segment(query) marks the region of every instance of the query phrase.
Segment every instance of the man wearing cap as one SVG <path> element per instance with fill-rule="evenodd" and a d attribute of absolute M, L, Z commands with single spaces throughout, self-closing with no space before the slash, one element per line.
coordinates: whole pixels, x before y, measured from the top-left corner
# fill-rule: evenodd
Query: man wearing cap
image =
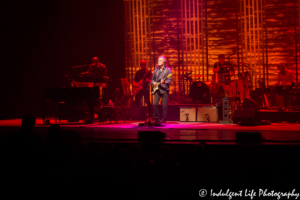
<path fill-rule="evenodd" d="M 146 68 L 146 62 L 145 60 L 141 60 L 140 63 L 140 67 L 141 69 L 136 72 L 133 83 L 133 87 L 135 95 L 135 105 L 136 107 L 140 107 L 142 96 L 144 96 L 144 99 L 148 106 L 149 104 L 150 106 L 149 91 L 149 84 L 151 80 L 152 75 L 151 71 Z"/>

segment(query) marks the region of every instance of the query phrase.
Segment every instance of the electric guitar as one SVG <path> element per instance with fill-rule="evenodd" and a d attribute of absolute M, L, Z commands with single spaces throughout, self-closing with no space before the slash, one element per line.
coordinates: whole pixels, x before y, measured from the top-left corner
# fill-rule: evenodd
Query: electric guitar
<path fill-rule="evenodd" d="M 160 85 L 162 80 L 161 80 L 156 84 L 158 85 L 153 87 L 153 92 L 152 90 L 151 94 L 155 94 L 158 89 L 159 89 L 159 85 Z M 172 74 L 168 74 L 170 75 L 167 75 L 164 79 L 168 78 L 172 76 Z"/>
<path fill-rule="evenodd" d="M 134 85 L 133 86 L 133 92 L 135 96 L 143 87 L 143 85 L 146 81 L 143 79 L 142 78 L 139 82 Z"/>

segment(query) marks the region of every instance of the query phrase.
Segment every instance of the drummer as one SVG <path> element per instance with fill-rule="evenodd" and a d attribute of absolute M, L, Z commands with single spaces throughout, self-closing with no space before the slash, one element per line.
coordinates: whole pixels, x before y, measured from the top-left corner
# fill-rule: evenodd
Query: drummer
<path fill-rule="evenodd" d="M 230 76 L 231 78 L 234 74 L 234 71 L 232 66 L 230 62 L 226 62 L 225 60 L 225 56 L 224 54 L 220 54 L 218 57 L 219 61 L 214 64 L 214 68 L 213 70 L 214 76 L 213 74 L 212 84 L 215 85 L 215 90 L 216 98 L 224 97 L 226 92 L 228 96 L 228 94 L 230 89 L 229 84 L 230 86 Z"/>

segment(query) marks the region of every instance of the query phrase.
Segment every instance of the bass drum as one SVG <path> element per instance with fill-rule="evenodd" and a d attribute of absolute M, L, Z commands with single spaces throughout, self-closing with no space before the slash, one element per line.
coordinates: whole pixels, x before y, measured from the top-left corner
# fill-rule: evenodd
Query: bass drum
<path fill-rule="evenodd" d="M 206 83 L 204 82 L 198 81 L 193 83 L 190 88 L 190 96 L 193 101 L 204 104 L 209 104 L 210 102 L 210 90 Z"/>

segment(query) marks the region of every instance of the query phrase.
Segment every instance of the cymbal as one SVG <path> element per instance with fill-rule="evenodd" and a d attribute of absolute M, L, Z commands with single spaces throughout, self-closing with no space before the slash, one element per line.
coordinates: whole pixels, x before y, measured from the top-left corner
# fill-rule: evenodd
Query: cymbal
<path fill-rule="evenodd" d="M 192 70 L 185 69 L 184 70 L 180 70 L 178 71 L 183 72 L 187 71 L 191 72 Z"/>
<path fill-rule="evenodd" d="M 229 67 L 231 66 L 225 65 L 221 66 L 218 67 L 224 68 Z"/>
<path fill-rule="evenodd" d="M 193 80 L 192 79 L 191 77 L 181 77 L 181 79 L 189 80 Z"/>
<path fill-rule="evenodd" d="M 208 76 L 198 75 L 190 75 L 193 77 L 206 77 Z"/>

